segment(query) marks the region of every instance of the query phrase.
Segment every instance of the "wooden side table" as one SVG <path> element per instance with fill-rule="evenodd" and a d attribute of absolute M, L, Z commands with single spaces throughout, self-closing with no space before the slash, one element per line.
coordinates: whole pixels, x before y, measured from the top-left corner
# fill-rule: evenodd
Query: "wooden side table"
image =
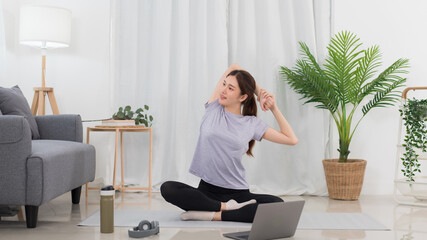
<path fill-rule="evenodd" d="M 114 161 L 113 184 L 114 188 L 121 191 L 128 190 L 149 190 L 149 197 L 151 197 L 151 190 L 152 184 L 151 180 L 152 172 L 151 173 L 152 165 L 152 127 L 137 126 L 139 125 L 133 126 L 108 126 L 100 125 L 102 126 L 88 127 L 87 130 L 87 142 L 89 145 L 89 140 L 90 132 L 115 132 L 115 148 Z M 123 132 L 148 132 L 150 136 L 149 157 L 149 187 L 124 187 L 124 169 L 123 146 Z M 116 185 L 116 170 L 119 139 L 120 135 L 121 163 L 121 180 L 120 184 Z M 100 189 L 95 187 L 88 187 L 88 184 L 86 184 L 86 197 L 88 194 L 88 189 Z"/>

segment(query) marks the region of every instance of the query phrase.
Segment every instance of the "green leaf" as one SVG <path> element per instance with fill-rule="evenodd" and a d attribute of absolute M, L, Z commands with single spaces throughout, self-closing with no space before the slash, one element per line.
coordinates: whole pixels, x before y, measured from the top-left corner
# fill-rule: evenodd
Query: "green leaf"
<path fill-rule="evenodd" d="M 374 46 L 363 49 L 360 39 L 354 34 L 344 30 L 334 36 L 327 47 L 328 54 L 322 67 L 304 42 L 299 43 L 302 58 L 297 60 L 293 69 L 282 65 L 279 72 L 283 80 L 297 93 L 305 100 L 304 104 L 313 103 L 316 108 L 329 110 L 337 126 L 340 144 L 340 160 L 345 161 L 349 153 L 349 147 L 352 137 L 360 122 L 371 109 L 378 107 L 386 107 L 394 105 L 401 98 L 398 90 L 407 80 L 400 75 L 407 74 L 408 59 L 399 59 L 376 77 L 377 71 L 381 64 L 381 54 L 378 46 Z M 354 120 L 353 116 L 361 116 L 354 113 L 359 105 L 367 96 L 374 96 L 362 108 L 362 117 Z"/>
<path fill-rule="evenodd" d="M 427 101 L 425 98 L 420 100 L 413 98 L 415 99 L 407 99 L 407 103 L 402 108 L 404 123 L 406 130 L 405 139 L 404 137 L 405 144 L 402 144 L 405 148 L 404 158 L 401 159 L 404 169 L 400 170 L 404 172 L 404 176 L 408 178 L 408 181 L 414 181 L 414 177 L 416 172 L 421 172 L 420 167 L 422 166 L 418 161 L 419 154 L 415 153 L 415 148 L 423 149 L 424 150 L 427 146 L 427 129 L 426 122 L 420 120 L 420 114 L 427 109 L 424 105 Z"/>
<path fill-rule="evenodd" d="M 130 111 L 131 109 L 131 107 L 130 106 L 126 106 L 124 110 L 126 111 Z"/>
<path fill-rule="evenodd" d="M 373 108 L 378 107 L 393 106 L 395 102 L 396 102 L 401 99 L 400 98 L 399 96 L 393 94 L 394 90 L 397 88 L 401 87 L 406 80 L 407 79 L 401 79 L 401 80 L 394 82 L 392 85 L 385 89 L 376 93 L 373 99 L 368 102 L 362 109 L 363 115 L 365 115 Z"/>
<path fill-rule="evenodd" d="M 132 111 L 128 111 L 130 112 L 127 112 L 126 116 L 128 119 L 132 119 L 133 115 L 134 115 Z"/>
<path fill-rule="evenodd" d="M 358 49 L 361 45 L 357 36 L 347 31 L 339 33 L 332 39 L 328 47 L 329 52 L 329 56 L 326 60 L 327 63 L 324 65 L 326 69 L 326 73 L 331 80 L 337 87 L 337 93 L 340 97 L 341 105 L 344 105 L 350 102 L 354 103 L 354 93 L 356 86 L 353 81 L 356 75 L 356 71 L 360 60 L 363 56 L 364 51 Z"/>
<path fill-rule="evenodd" d="M 148 127 L 148 123 L 145 119 L 141 119 L 141 122 L 147 127 Z"/>
<path fill-rule="evenodd" d="M 358 102 L 360 102 L 367 96 L 371 94 L 375 94 L 377 92 L 385 90 L 386 87 L 389 86 L 395 82 L 401 80 L 402 78 L 394 74 L 399 73 L 408 73 L 405 69 L 409 68 L 409 60 L 405 59 L 400 59 L 395 62 L 389 67 L 381 73 L 380 72 L 379 76 L 372 81 L 366 84 L 361 88 L 361 93 L 360 91 Z"/>
<path fill-rule="evenodd" d="M 144 108 L 147 110 L 149 110 L 149 106 L 148 105 L 144 105 Z"/>
<path fill-rule="evenodd" d="M 149 119 L 151 121 L 153 121 L 153 118 L 150 114 Z"/>

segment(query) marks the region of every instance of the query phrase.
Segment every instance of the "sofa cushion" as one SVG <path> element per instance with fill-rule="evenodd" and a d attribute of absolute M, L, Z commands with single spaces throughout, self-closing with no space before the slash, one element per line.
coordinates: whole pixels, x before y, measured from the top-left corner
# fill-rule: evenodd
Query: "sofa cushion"
<path fill-rule="evenodd" d="M 23 138 L 28 138 L 29 142 L 31 138 L 31 131 L 29 131 L 29 136 L 28 136 L 26 131 L 30 130 L 29 128 L 28 121 L 26 121 L 24 117 L 21 116 L 11 115 L 10 115 L 1 116 L 0 127 L 0 144 L 8 144 L 15 143 L 19 141 L 26 140 Z M 1 155 L 0 158 L 5 157 L 4 155 Z"/>
<path fill-rule="evenodd" d="M 27 161 L 27 187 L 26 204 L 29 205 L 39 206 L 44 203 L 49 201 L 56 197 L 65 193 L 86 183 L 94 180 L 95 172 L 95 150 L 93 146 L 87 144 L 69 141 L 55 140 L 32 140 L 32 152 Z"/>
<path fill-rule="evenodd" d="M 11 88 L 6 88 L 0 87 L 0 110 L 3 115 L 16 115 L 23 116 L 29 123 L 32 135 L 32 139 L 39 139 L 40 137 L 37 125 L 28 103 L 22 92 L 18 86 L 15 86 Z"/>
<path fill-rule="evenodd" d="M 27 180 L 26 175 L 26 165 L 28 156 L 31 154 L 31 131 L 28 123 L 23 116 L 8 115 L 10 116 L 0 116 L 0 204 L 10 204 L 25 205 L 26 189 Z"/>
<path fill-rule="evenodd" d="M 41 139 L 60 140 L 82 142 L 83 140 L 83 134 L 82 121 L 80 115 L 72 114 L 59 114 L 57 115 L 51 115 L 35 116 L 35 120 L 36 120 Z"/>

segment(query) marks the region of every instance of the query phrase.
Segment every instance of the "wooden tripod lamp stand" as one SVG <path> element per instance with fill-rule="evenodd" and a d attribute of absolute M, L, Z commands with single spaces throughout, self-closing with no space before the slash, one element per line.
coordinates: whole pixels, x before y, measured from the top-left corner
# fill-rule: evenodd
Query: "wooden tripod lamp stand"
<path fill-rule="evenodd" d="M 32 104 L 31 109 L 33 115 L 45 115 L 45 97 L 47 94 L 51 105 L 51 106 L 53 114 L 59 114 L 59 112 L 54 94 L 53 90 L 54 89 L 49 87 L 45 87 L 45 74 L 46 60 L 46 56 L 44 53 L 42 56 L 42 87 L 35 87 L 33 88 L 35 92 Z M 42 52 L 44 51 L 43 49 Z"/>
<path fill-rule="evenodd" d="M 54 94 L 53 89 L 45 86 L 46 70 L 46 57 L 47 49 L 56 48 L 68 47 L 70 42 L 71 24 L 71 11 L 63 8 L 44 6 L 29 5 L 21 7 L 20 18 L 20 43 L 34 47 L 41 48 L 42 54 L 42 87 L 37 87 L 33 88 L 35 92 L 31 109 L 33 115 L 45 115 L 45 96 L 48 96 L 51 106 L 53 114 L 59 114 L 58 108 Z"/>

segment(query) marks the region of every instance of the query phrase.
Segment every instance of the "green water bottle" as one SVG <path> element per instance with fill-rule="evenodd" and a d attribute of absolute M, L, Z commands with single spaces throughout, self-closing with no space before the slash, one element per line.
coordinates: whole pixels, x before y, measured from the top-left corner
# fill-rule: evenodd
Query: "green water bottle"
<path fill-rule="evenodd" d="M 111 186 L 106 186 L 101 189 L 100 208 L 100 232 L 103 233 L 113 233 L 114 231 L 114 197 L 115 191 L 113 187 Z"/>

